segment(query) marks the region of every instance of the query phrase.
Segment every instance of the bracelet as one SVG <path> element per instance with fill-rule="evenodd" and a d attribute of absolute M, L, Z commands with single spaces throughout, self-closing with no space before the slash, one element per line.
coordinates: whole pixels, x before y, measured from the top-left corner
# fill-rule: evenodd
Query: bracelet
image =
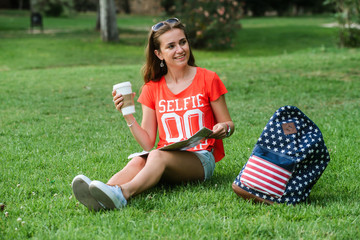
<path fill-rule="evenodd" d="M 131 123 L 126 125 L 129 127 L 132 127 L 133 125 L 136 121 L 136 119 L 133 119 L 135 120 Z"/>
<path fill-rule="evenodd" d="M 231 133 L 231 129 L 229 124 L 225 123 L 227 126 L 226 137 L 229 137 Z"/>

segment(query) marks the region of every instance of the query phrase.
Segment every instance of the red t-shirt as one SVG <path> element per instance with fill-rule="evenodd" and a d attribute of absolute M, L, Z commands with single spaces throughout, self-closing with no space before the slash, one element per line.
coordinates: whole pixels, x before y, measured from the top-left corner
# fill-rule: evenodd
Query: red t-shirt
<path fill-rule="evenodd" d="M 157 149 L 172 143 L 187 139 L 193 135 L 204 126 L 210 129 L 217 123 L 211 107 L 210 102 L 216 100 L 227 91 L 224 85 L 216 73 L 205 69 L 197 67 L 197 71 L 192 83 L 184 90 L 177 94 L 172 93 L 167 86 L 164 75 L 159 81 L 150 81 L 143 86 L 138 102 L 156 111 L 156 115 L 158 126 L 159 138 Z M 225 156 L 222 140 L 207 139 L 195 147 L 187 150 L 192 151 L 206 150 L 211 151 L 214 147 L 214 156 L 216 162 L 221 160 Z"/>

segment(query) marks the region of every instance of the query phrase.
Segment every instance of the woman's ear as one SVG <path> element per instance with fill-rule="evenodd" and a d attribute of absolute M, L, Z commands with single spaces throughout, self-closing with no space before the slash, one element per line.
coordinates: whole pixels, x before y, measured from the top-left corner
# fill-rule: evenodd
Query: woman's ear
<path fill-rule="evenodd" d="M 158 50 L 154 50 L 155 55 L 161 60 L 163 60 L 163 58 L 161 52 Z"/>

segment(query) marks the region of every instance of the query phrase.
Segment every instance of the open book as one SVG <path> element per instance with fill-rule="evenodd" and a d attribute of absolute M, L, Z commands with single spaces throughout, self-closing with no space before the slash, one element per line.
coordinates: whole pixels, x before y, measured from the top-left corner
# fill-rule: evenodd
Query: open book
<path fill-rule="evenodd" d="M 173 143 L 164 147 L 160 148 L 160 150 L 169 151 L 183 151 L 194 147 L 201 143 L 203 139 L 208 137 L 209 135 L 213 133 L 213 131 L 205 127 L 199 130 L 199 131 L 189 138 L 185 140 Z M 128 159 L 130 159 L 137 156 L 144 156 L 150 153 L 146 151 L 142 151 L 144 152 L 134 153 L 128 156 Z"/>

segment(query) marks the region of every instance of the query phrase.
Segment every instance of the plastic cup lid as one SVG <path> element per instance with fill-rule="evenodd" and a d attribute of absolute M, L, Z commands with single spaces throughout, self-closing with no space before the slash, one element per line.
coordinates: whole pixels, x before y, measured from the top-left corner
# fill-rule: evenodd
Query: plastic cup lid
<path fill-rule="evenodd" d="M 113 86 L 113 90 L 124 87 L 131 87 L 131 84 L 128 80 L 127 82 L 123 82 L 115 85 Z"/>

